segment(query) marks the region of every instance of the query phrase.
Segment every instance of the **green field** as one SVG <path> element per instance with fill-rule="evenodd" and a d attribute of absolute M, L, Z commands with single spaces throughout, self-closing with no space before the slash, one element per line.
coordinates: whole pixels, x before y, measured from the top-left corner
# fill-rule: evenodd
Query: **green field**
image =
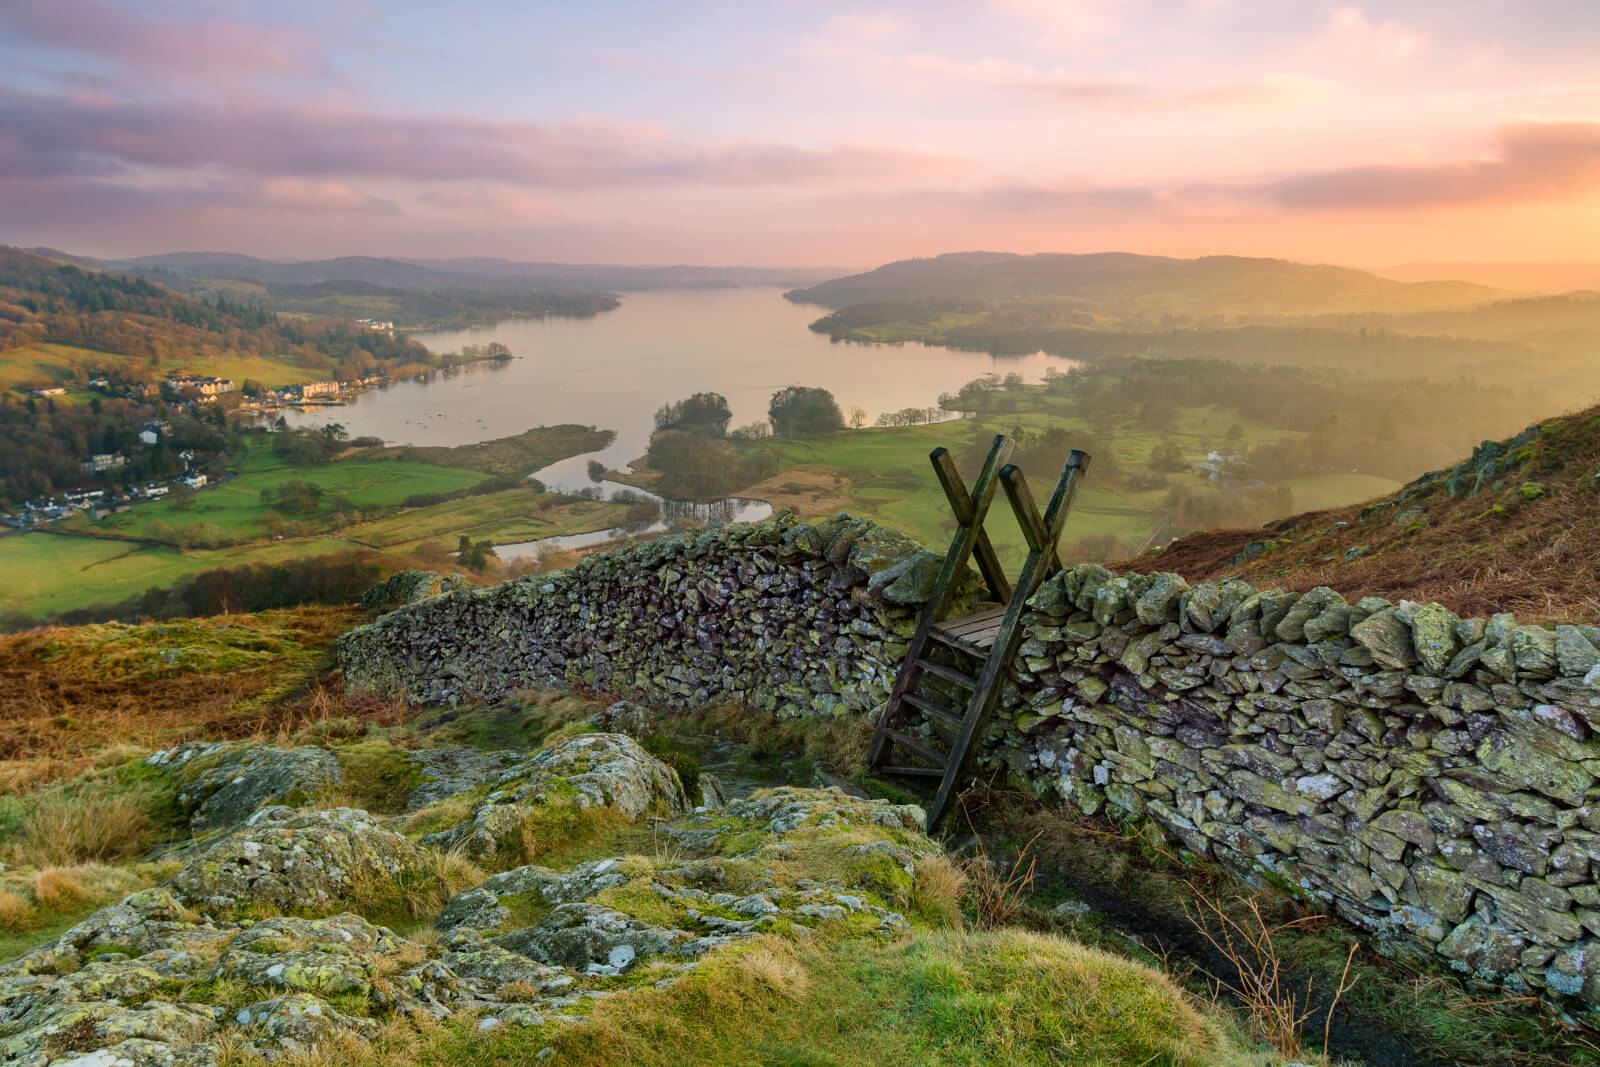
<path fill-rule="evenodd" d="M 361 509 L 399 506 L 413 494 L 444 493 L 465 489 L 483 480 L 484 475 L 472 471 L 397 460 L 347 460 L 324 464 L 294 466 L 259 448 L 237 459 L 238 478 L 198 491 L 185 511 L 171 498 L 137 505 L 129 512 L 91 525 L 84 519 L 74 520 L 75 528 L 105 536 L 167 540 L 176 528 L 203 524 L 225 539 L 260 539 L 271 535 L 264 517 L 269 508 L 260 500 L 262 490 L 279 490 L 286 482 L 297 481 L 317 485 L 325 492 L 316 510 L 306 515 L 287 515 L 283 518 L 315 524 L 339 510 L 338 497 Z"/>
<path fill-rule="evenodd" d="M 505 544 L 621 526 L 644 517 L 638 506 L 604 501 L 574 500 L 557 494 L 539 493 L 531 489 L 512 489 L 405 511 L 400 514 L 344 528 L 340 536 L 379 548 L 411 546 L 425 540 L 452 542 L 458 535 Z M 654 513 L 653 504 L 643 510 Z"/>
<path fill-rule="evenodd" d="M 212 358 L 191 354 L 166 359 L 154 368 L 145 360 L 123 354 L 105 352 L 63 344 L 43 343 L 0 352 L 0 387 L 13 389 L 43 384 L 59 384 L 72 379 L 80 368 L 87 376 L 119 366 L 136 363 L 162 377 L 184 374 L 201 374 L 233 379 L 237 385 L 247 379 L 259 380 L 271 388 L 329 377 L 328 373 L 257 356 L 220 356 Z M 92 394 L 82 389 L 85 399 Z"/>
<path fill-rule="evenodd" d="M 0 575 L 5 575 L 0 599 L 0 612 L 17 613 L 35 618 L 96 605 L 118 602 L 155 586 L 165 586 L 187 576 L 209 570 L 323 555 L 357 547 L 330 537 L 307 538 L 209 551 L 189 551 L 53 533 L 37 532 L 0 538 Z"/>
<path fill-rule="evenodd" d="M 1072 397 L 1029 388 L 993 394 L 989 408 L 979 417 L 921 426 L 864 429 L 811 440 L 776 438 L 764 443 L 780 457 L 780 474 L 761 484 L 755 492 L 808 518 L 846 509 L 908 533 L 935 548 L 947 543 L 953 525 L 949 508 L 932 474 L 927 454 L 938 445 L 951 449 L 969 472 L 994 433 L 1036 435 L 1055 426 L 1074 434 L 1103 434 L 1117 463 L 1126 471 L 1147 473 L 1151 451 L 1164 441 L 1174 442 L 1192 462 L 1205 459 L 1209 450 L 1225 447 L 1241 450 L 1299 434 L 1242 417 L 1213 405 L 1182 407 L 1168 430 L 1155 430 L 1133 416 L 1086 418 L 1076 414 Z M 1142 549 L 1162 521 L 1169 487 L 1201 487 L 1197 477 L 1187 472 L 1166 475 L 1161 488 L 1114 488 L 1097 481 L 1093 462 L 1062 536 L 1065 543 L 1112 536 L 1131 554 Z M 1357 502 L 1392 492 L 1399 483 L 1370 475 L 1346 473 L 1300 477 L 1281 482 L 1292 490 L 1292 511 L 1318 510 Z M 1022 536 L 1003 493 L 998 493 L 986 527 L 1003 559 L 1015 566 L 1025 552 Z M 1042 509 L 1060 471 L 1023 465 L 1037 505 Z M 1236 425 L 1239 434 L 1230 441 L 1227 432 Z"/>

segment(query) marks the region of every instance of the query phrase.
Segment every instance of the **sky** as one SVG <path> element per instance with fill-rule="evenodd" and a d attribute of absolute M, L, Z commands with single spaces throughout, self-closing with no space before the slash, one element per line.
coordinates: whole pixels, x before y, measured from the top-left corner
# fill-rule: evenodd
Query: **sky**
<path fill-rule="evenodd" d="M 925 0 L 903 5 L 789 0 L 587 0 L 583 4 L 511 0 L 0 0 L 0 242 L 111 257 L 203 248 L 296 259 L 350 254 L 597 262 L 859 267 L 958 250 L 1261 255 L 1374 267 L 1414 260 L 1594 259 L 1600 235 L 1600 9 L 1593 0 L 1398 0 L 1360 4 L 1298 0 Z"/>

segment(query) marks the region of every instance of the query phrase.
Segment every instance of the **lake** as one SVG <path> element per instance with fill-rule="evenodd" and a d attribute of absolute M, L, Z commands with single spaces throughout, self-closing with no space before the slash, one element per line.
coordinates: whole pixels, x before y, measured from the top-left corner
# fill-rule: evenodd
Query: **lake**
<path fill-rule="evenodd" d="M 361 395 L 345 407 L 285 414 L 291 424 L 303 427 L 342 422 L 352 436 L 373 435 L 395 444 L 458 445 L 517 434 L 533 426 L 572 423 L 616 430 L 617 440 L 607 449 L 552 465 L 536 475 L 551 488 L 574 491 L 593 486 L 586 469 L 592 459 L 619 469 L 645 453 L 657 408 L 696 392 L 713 390 L 727 397 L 735 427 L 765 418 L 771 394 L 792 383 L 829 389 L 847 414 L 857 405 L 868 411 L 869 425 L 882 412 L 935 405 L 938 397 L 985 373 L 1019 373 L 1036 382 L 1050 365 L 1065 371 L 1074 361 L 1044 355 L 1001 357 L 928 346 L 836 343 L 806 327 L 826 310 L 792 303 L 771 287 L 695 291 L 675 290 L 624 294 L 620 308 L 589 319 L 515 319 L 480 328 L 413 334 L 435 353 L 499 340 L 518 358 L 506 363 L 478 365 L 424 381 L 402 381 Z M 732 502 L 695 517 L 740 521 L 764 517 L 771 510 L 758 502 Z M 607 494 L 622 486 L 605 482 Z"/>

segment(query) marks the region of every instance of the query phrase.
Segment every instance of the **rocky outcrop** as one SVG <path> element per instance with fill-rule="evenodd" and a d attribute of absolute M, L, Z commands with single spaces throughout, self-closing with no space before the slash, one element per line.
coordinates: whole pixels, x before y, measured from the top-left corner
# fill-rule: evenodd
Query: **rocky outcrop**
<path fill-rule="evenodd" d="M 550 806 L 567 806 L 582 811 L 606 807 L 632 820 L 648 812 L 665 817 L 687 811 L 691 806 L 676 773 L 625 735 L 597 733 L 572 738 L 509 767 L 488 782 L 490 788 L 463 822 L 422 838 L 423 843 L 481 861 L 517 854 L 524 826 L 542 819 Z"/>
<path fill-rule="evenodd" d="M 195 833 L 239 825 L 263 806 L 270 803 L 298 803 L 340 784 L 341 774 L 339 762 L 331 752 L 315 747 L 286 748 L 261 744 L 211 743 L 190 743 L 152 754 L 146 761 L 150 766 L 172 773 L 179 787 L 178 802 Z"/>
<path fill-rule="evenodd" d="M 510 581 L 489 589 L 453 592 L 402 608 L 340 638 L 339 660 L 349 684 L 384 689 L 420 702 L 447 703 L 491 697 L 534 684 L 568 683 L 625 695 L 637 694 L 665 708 L 691 708 L 726 700 L 803 715 L 869 711 L 885 697 L 941 560 L 899 533 L 844 515 L 811 525 L 783 516 L 756 524 L 712 528 L 587 558 L 565 571 Z M 976 588 L 970 575 L 964 593 Z"/>
<path fill-rule="evenodd" d="M 363 904 L 341 888 L 366 873 L 413 885 L 427 873 L 403 868 L 421 849 L 394 830 L 409 817 L 382 820 L 358 811 L 298 812 L 269 807 L 190 863 L 166 886 L 140 891 L 0 968 L 0 1062 L 27 1067 L 69 1062 L 207 1067 L 244 1050 L 273 1059 L 289 1052 L 326 1057 L 329 1042 L 362 1041 L 395 1017 L 438 1018 L 470 1011 L 477 1029 L 579 1019 L 589 1001 L 617 987 L 614 978 L 645 966 L 651 982 L 668 980 L 720 946 L 765 932 L 801 938 L 821 929 L 847 936 L 889 935 L 906 929 L 914 865 L 939 849 L 913 829 L 921 812 L 835 793 L 786 789 L 663 826 L 679 839 L 672 858 L 610 857 L 565 872 L 530 866 L 493 875 L 450 899 L 434 922 L 442 937 L 412 940 L 349 910 L 312 918 L 303 913 Z M 571 794 L 635 814 L 648 812 L 660 796 L 659 765 L 639 773 L 632 741 L 595 734 L 588 745 L 558 745 L 538 767 L 545 788 L 587 777 Z"/>
<path fill-rule="evenodd" d="M 241 909 L 267 908 L 276 911 L 325 912 L 340 908 L 360 892 L 363 885 L 391 881 L 422 866 L 424 858 L 418 846 L 405 837 L 379 825 L 364 810 L 338 809 L 300 813 L 280 806 L 259 811 L 248 824 L 187 863 L 171 881 L 180 900 L 195 908 L 227 914 Z"/>

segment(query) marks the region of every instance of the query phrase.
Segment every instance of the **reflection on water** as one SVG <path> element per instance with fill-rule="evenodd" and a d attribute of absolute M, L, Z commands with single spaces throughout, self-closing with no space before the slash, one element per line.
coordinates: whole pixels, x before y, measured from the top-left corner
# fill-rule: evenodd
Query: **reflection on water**
<path fill-rule="evenodd" d="M 518 358 L 508 362 L 478 364 L 367 392 L 344 406 L 284 416 L 296 427 L 343 423 L 352 437 L 370 435 L 401 445 L 459 445 L 518 434 L 534 426 L 572 423 L 614 429 L 618 437 L 609 448 L 551 465 L 535 475 L 550 488 L 573 493 L 593 485 L 586 471 L 591 460 L 622 469 L 646 451 L 656 409 L 698 391 L 716 391 L 728 398 L 735 426 L 765 419 L 771 394 L 792 383 L 828 388 L 846 413 L 862 407 L 870 424 L 880 413 L 934 404 L 938 397 L 985 373 L 1017 373 L 1037 381 L 1049 366 L 1067 370 L 1074 361 L 1041 355 L 1009 358 L 916 345 L 867 345 L 836 343 L 806 327 L 826 309 L 791 304 L 774 288 L 629 293 L 618 309 L 589 319 L 546 318 L 505 321 L 481 328 L 414 335 L 434 352 L 459 350 L 465 345 L 502 341 Z M 717 502 L 727 520 L 707 514 L 708 521 L 745 521 L 767 506 L 750 502 Z M 687 508 L 683 518 L 699 518 L 703 504 L 670 503 Z"/>
<path fill-rule="evenodd" d="M 741 498 L 726 498 L 709 501 L 687 501 L 664 498 L 639 489 L 603 480 L 600 485 L 609 497 L 624 493 L 653 500 L 658 504 L 656 516 L 644 522 L 610 529 L 496 546 L 496 554 L 503 559 L 537 559 L 547 551 L 582 549 L 629 537 L 666 531 L 679 521 L 700 525 L 758 521 L 772 516 L 773 510 L 768 502 Z"/>

